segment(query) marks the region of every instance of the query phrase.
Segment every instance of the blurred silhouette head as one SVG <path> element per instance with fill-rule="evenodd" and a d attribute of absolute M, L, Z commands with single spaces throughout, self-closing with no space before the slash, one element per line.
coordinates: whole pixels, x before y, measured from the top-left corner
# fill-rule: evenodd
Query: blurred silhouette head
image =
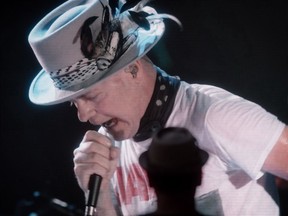
<path fill-rule="evenodd" d="M 202 167 L 206 162 L 208 158 L 208 153 L 198 148 L 196 140 L 193 136 L 187 129 L 178 127 L 169 127 L 161 130 L 155 134 L 149 147 L 148 150 L 142 153 L 139 158 L 139 163 L 147 172 L 149 179 L 150 186 L 158 190 L 170 192 L 179 192 L 188 191 L 190 187 L 192 189 L 201 184 L 202 171 Z"/>

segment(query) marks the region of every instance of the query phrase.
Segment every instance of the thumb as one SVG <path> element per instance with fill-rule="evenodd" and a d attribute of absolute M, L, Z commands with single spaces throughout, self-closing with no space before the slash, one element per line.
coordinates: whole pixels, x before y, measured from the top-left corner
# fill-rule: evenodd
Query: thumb
<path fill-rule="evenodd" d="M 118 164 L 118 160 L 120 156 L 120 148 L 118 147 L 114 147 L 114 146 L 110 148 L 110 169 L 109 174 L 108 174 L 110 178 L 111 178 L 114 173 L 116 169 Z"/>
<path fill-rule="evenodd" d="M 110 149 L 110 158 L 113 162 L 115 159 L 117 162 L 120 155 L 120 148 L 118 147 L 112 146 Z"/>

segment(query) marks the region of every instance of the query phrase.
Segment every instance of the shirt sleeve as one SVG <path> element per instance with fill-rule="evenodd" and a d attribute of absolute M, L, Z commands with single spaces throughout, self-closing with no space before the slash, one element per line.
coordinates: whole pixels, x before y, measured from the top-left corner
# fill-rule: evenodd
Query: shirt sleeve
<path fill-rule="evenodd" d="M 259 179 L 262 175 L 261 169 L 269 153 L 279 138 L 284 128 L 285 124 L 278 120 L 276 116 L 268 112 L 260 106 L 254 103 L 239 97 L 228 100 L 221 100 L 212 105 L 207 112 L 206 121 L 207 128 L 217 147 L 217 153 L 226 165 L 228 170 L 239 169 L 243 170 L 253 179 Z"/>

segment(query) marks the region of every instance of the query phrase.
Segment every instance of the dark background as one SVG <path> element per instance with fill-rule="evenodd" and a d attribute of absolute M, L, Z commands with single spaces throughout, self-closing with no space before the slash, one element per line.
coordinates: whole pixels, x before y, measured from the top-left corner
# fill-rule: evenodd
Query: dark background
<path fill-rule="evenodd" d="M 41 69 L 27 41 L 28 34 L 35 24 L 46 14 L 63 1 L 57 0 L 32 0 L 28 1 L 10 1 L 10 6 L 2 7 L 1 22 L 1 114 L 0 197 L 0 216 L 21 215 L 27 215 L 33 211 L 40 215 L 55 215 L 64 210 L 71 213 L 65 215 L 76 215 L 77 209 L 83 210 L 84 204 L 84 197 L 76 181 L 73 171 L 73 151 L 78 145 L 85 131 L 94 127 L 79 122 L 76 115 L 76 110 L 67 103 L 54 106 L 38 106 L 31 103 L 28 98 L 28 89 L 32 80 Z M 213 84 L 224 88 L 259 104 L 287 124 L 288 120 L 287 34 L 287 7 L 285 1 L 248 1 L 216 0 L 212 1 L 170 0 L 157 0 L 150 3 L 160 11 L 175 15 L 182 21 L 184 29 L 180 31 L 178 26 L 172 21 L 166 20 L 167 28 L 166 33 L 161 40 L 149 54 L 154 62 L 171 74 L 178 75 L 189 82 Z M 282 215 L 287 215 L 287 187 L 284 182 L 279 189 L 281 196 L 281 209 Z M 50 198 L 57 198 L 69 204 L 68 208 L 62 208 L 51 204 Z M 35 195 L 36 190 L 40 192 L 40 197 Z"/>

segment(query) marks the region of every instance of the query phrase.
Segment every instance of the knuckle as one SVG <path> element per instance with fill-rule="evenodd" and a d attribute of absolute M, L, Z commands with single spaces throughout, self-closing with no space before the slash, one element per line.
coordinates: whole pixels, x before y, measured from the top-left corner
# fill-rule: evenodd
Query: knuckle
<path fill-rule="evenodd" d="M 74 169 L 74 174 L 77 176 L 75 177 L 80 176 L 81 172 L 82 174 L 81 170 L 78 166 L 74 166 L 73 171 Z"/>
<path fill-rule="evenodd" d="M 77 154 L 79 150 L 78 149 L 77 147 L 73 152 L 73 154 L 74 158 Z"/>

